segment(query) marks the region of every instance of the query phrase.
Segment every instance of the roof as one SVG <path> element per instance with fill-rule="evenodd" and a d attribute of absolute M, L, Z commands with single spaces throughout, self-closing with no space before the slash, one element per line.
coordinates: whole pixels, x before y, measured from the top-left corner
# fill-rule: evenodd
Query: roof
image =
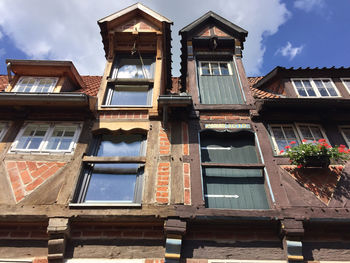
<path fill-rule="evenodd" d="M 120 17 L 130 12 L 138 9 L 158 20 L 161 22 L 165 22 L 173 24 L 173 22 L 172 21 L 156 12 L 140 3 L 136 3 L 122 10 L 105 17 L 99 20 L 98 21 L 99 24 L 106 22 L 108 22 Z"/>
<path fill-rule="evenodd" d="M 254 98 L 259 99 L 266 99 L 275 98 L 279 98 L 281 97 L 277 95 L 269 92 L 263 91 L 253 87 L 253 85 L 254 85 L 262 79 L 265 78 L 262 76 L 258 76 L 260 77 L 248 77 L 248 82 L 250 86 L 250 89 Z"/>
<path fill-rule="evenodd" d="M 215 13 L 212 11 L 210 11 L 205 14 L 190 24 L 186 26 L 179 31 L 179 34 L 190 32 L 204 24 L 208 24 L 208 22 L 217 22 L 217 24 L 225 29 L 229 32 L 239 34 L 240 38 L 240 39 L 243 43 L 245 41 L 245 37 L 248 35 L 248 31 L 247 31 Z"/>
<path fill-rule="evenodd" d="M 97 96 L 97 95 L 100 85 L 102 77 L 103 76 L 81 76 L 83 81 L 85 85 L 85 87 L 80 89 L 74 92 L 79 92 L 84 93 L 90 96 Z M 8 84 L 8 79 L 7 75 L 0 75 L 0 91 L 4 91 Z"/>
<path fill-rule="evenodd" d="M 257 81 L 257 82 L 253 84 L 255 88 L 259 88 L 265 85 L 265 84 L 278 77 L 282 78 L 301 77 L 319 77 L 320 73 L 324 77 L 350 77 L 350 67 L 346 68 L 342 67 L 338 68 L 334 67 L 330 67 L 317 68 L 319 67 L 311 68 L 310 67 L 304 68 L 293 68 L 295 67 L 288 68 L 277 66 L 262 78 Z"/>

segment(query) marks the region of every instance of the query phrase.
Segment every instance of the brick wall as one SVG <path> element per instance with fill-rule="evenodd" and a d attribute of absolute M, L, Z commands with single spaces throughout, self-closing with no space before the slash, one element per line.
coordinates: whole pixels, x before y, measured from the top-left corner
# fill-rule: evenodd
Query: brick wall
<path fill-rule="evenodd" d="M 102 119 L 148 119 L 148 111 L 104 111 L 102 112 L 103 111 L 99 112 L 99 118 Z"/>
<path fill-rule="evenodd" d="M 210 121 L 219 120 L 225 121 L 242 120 L 249 120 L 249 114 L 247 113 L 241 113 L 237 112 L 233 113 L 223 112 L 221 113 L 205 113 L 200 115 L 200 120 L 212 120 Z"/>
<path fill-rule="evenodd" d="M 162 155 L 169 155 L 170 153 L 171 147 L 169 137 L 170 139 L 170 129 L 169 127 L 168 131 L 164 131 L 161 127 L 160 129 L 159 136 L 159 154 Z"/>
<path fill-rule="evenodd" d="M 145 223 L 128 223 L 122 224 L 100 223 L 78 222 L 80 223 L 71 223 L 71 237 L 74 239 L 97 239 L 95 238 L 110 239 L 118 238 L 125 239 L 164 239 L 163 228 L 163 224 Z"/>
<path fill-rule="evenodd" d="M 38 187 L 62 168 L 66 163 L 62 162 L 51 162 L 29 161 L 6 161 L 6 168 L 12 188 L 16 202 L 19 202 L 32 192 Z"/>
<path fill-rule="evenodd" d="M 32 239 L 39 240 L 48 239 L 47 230 L 47 225 L 42 224 L 38 223 L 37 224 L 33 223 L 21 223 L 15 222 L 13 223 L 4 223 L 0 225 L 0 240 L 9 239 Z"/>

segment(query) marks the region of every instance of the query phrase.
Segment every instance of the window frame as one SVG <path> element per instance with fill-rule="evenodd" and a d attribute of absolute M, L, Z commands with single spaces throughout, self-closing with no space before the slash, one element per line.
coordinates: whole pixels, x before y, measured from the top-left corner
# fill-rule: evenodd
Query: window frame
<path fill-rule="evenodd" d="M 82 127 L 82 123 L 78 122 L 72 122 L 68 123 L 64 122 L 53 122 L 49 123 L 45 122 L 25 122 L 22 126 L 10 148 L 10 153 L 36 153 L 51 154 L 49 153 L 58 154 L 73 154 L 77 144 L 81 131 Z M 49 127 L 46 131 L 42 141 L 37 149 L 18 149 L 16 148 L 18 144 L 20 139 L 23 135 L 26 129 L 30 125 L 34 125 L 38 127 L 41 125 L 46 125 Z M 70 144 L 69 149 L 65 150 L 54 150 L 46 149 L 50 138 L 52 138 L 53 133 L 56 127 L 57 126 L 64 126 L 71 127 L 75 126 L 76 128 L 72 140 Z"/>
<path fill-rule="evenodd" d="M 97 156 L 98 150 L 103 138 L 103 133 L 94 137 L 92 144 L 90 147 L 90 155 L 88 160 L 83 160 L 83 165 L 80 182 L 76 189 L 75 202 L 70 204 L 70 206 L 122 206 L 120 207 L 129 206 L 141 206 L 142 201 L 144 173 L 146 163 L 141 161 L 136 163 L 132 161 L 126 161 L 120 162 L 116 161 L 114 162 L 107 159 L 117 157 L 122 157 L 126 158 L 130 156 L 121 156 L 117 154 L 114 156 Z M 109 201 L 105 200 L 99 201 L 100 200 L 85 201 L 86 196 L 89 186 L 91 178 L 93 173 L 93 169 L 95 164 L 103 164 L 101 163 L 118 164 L 124 163 L 135 164 L 139 164 L 138 168 L 135 168 L 135 172 L 129 174 L 135 174 L 136 177 L 134 191 L 134 196 L 132 201 L 113 200 Z M 141 134 L 143 138 L 140 144 L 140 148 L 138 157 L 142 158 L 146 158 L 147 136 L 146 134 Z M 124 133 L 121 135 L 128 135 L 128 133 Z M 134 168 L 130 168 L 132 171 Z M 103 160 L 105 157 L 105 161 Z"/>
<path fill-rule="evenodd" d="M 131 107 L 144 108 L 150 108 L 152 107 L 153 97 L 153 89 L 152 85 L 144 85 L 142 84 L 138 85 L 136 84 L 128 85 L 122 84 L 124 85 L 116 85 L 107 87 L 107 93 L 105 97 L 104 104 L 100 106 L 108 108 L 109 107 L 111 107 L 116 108 L 114 107 L 123 108 Z M 142 88 L 140 87 L 146 88 L 147 86 L 146 96 L 147 96 L 145 105 L 131 105 L 133 104 L 127 105 L 123 105 L 111 104 L 113 96 L 113 93 L 117 91 L 116 90 L 118 86 L 125 88 L 134 88 L 132 87 Z"/>
<path fill-rule="evenodd" d="M 218 61 L 213 60 L 207 61 L 209 60 L 201 60 L 197 61 L 199 62 L 200 75 L 203 76 L 232 76 L 233 74 L 233 69 L 232 71 L 230 60 L 221 60 L 223 61 L 217 60 Z M 203 69 L 202 64 L 204 63 L 209 63 L 209 67 L 211 70 L 211 65 L 212 63 L 216 63 L 218 64 L 218 68 L 220 72 L 220 74 L 203 74 Z M 226 63 L 228 70 L 229 74 L 222 74 L 221 71 L 220 63 Z"/>
<path fill-rule="evenodd" d="M 0 122 L 0 141 L 1 143 L 3 139 L 8 130 L 9 126 L 8 122 Z M 2 127 L 4 128 L 1 128 Z"/>
<path fill-rule="evenodd" d="M 342 83 L 345 87 L 349 94 L 350 94 L 350 82 L 350 78 L 340 78 Z M 346 85 L 345 81 L 349 81 L 349 86 L 347 85 Z"/>
<path fill-rule="evenodd" d="M 26 93 L 52 93 L 56 86 L 59 78 L 57 77 L 46 77 L 28 76 L 21 76 L 16 83 L 16 84 L 12 90 L 11 91 L 11 92 Z M 32 78 L 36 81 L 35 82 L 33 86 L 29 92 L 24 92 L 18 91 L 19 86 L 23 80 L 28 79 L 28 78 Z M 34 90 L 39 87 L 41 87 L 37 85 L 41 82 L 40 81 L 44 79 L 49 79 L 54 80 L 51 85 L 48 92 L 38 92 Z"/>
<path fill-rule="evenodd" d="M 342 97 L 336 86 L 333 81 L 332 78 L 291 78 L 290 80 L 294 89 L 294 90 L 296 93 L 298 98 L 337 98 Z M 319 91 L 315 83 L 314 84 L 314 80 L 321 80 L 319 81 L 327 80 L 329 81 L 337 94 L 337 96 L 322 96 Z M 295 81 L 304 81 L 302 80 L 307 80 L 309 81 L 312 88 L 315 93 L 316 96 L 309 96 L 307 93 L 307 96 L 302 96 L 300 95 L 294 82 Z M 329 91 L 326 88 L 327 92 Z"/>
<path fill-rule="evenodd" d="M 299 135 L 299 137 L 301 141 L 305 139 L 300 130 L 300 126 L 302 125 L 310 127 L 311 126 L 315 126 L 319 128 L 323 136 L 323 140 L 324 138 L 329 145 L 329 141 L 324 129 L 322 125 L 321 124 L 307 123 L 302 123 L 298 122 L 296 123 L 295 124 L 295 125 Z M 312 133 L 313 137 L 315 136 Z"/>
<path fill-rule="evenodd" d="M 343 130 L 344 128 L 349 129 L 350 129 L 350 125 L 342 125 L 338 126 L 338 128 L 342 136 L 348 147 L 349 149 L 350 147 L 350 140 L 348 140 L 346 135 L 345 134 Z"/>
<path fill-rule="evenodd" d="M 301 142 L 300 136 L 296 128 L 293 124 L 268 124 L 268 127 L 270 134 L 271 139 L 274 152 L 276 155 L 280 156 L 284 155 L 284 153 L 280 153 L 277 142 L 275 136 L 273 132 L 273 127 L 288 127 L 293 129 L 294 134 L 296 137 L 297 142 L 300 144 Z M 285 137 L 284 129 L 283 132 L 283 133 Z"/>

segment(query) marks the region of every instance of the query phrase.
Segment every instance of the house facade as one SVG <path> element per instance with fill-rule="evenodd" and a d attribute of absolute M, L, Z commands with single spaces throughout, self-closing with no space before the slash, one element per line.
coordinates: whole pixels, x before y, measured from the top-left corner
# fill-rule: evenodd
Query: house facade
<path fill-rule="evenodd" d="M 350 237 L 347 230 L 350 226 L 349 203 L 349 164 L 333 163 L 324 167 L 298 168 L 290 163 L 284 152 L 287 145 L 324 140 L 331 146 L 341 145 L 350 148 L 350 68 L 292 69 L 277 67 L 264 77 L 247 77 L 242 60 L 247 31 L 213 12 L 208 12 L 181 30 L 181 77 L 171 77 L 171 20 L 138 3 L 98 21 L 106 58 L 104 76 L 81 76 L 70 61 L 55 61 L 6 60 L 8 76 L 0 76 L 0 143 L 2 160 L 0 164 L 0 262 L 121 262 L 150 263 L 173 262 L 205 263 L 226 262 L 350 262 Z"/>

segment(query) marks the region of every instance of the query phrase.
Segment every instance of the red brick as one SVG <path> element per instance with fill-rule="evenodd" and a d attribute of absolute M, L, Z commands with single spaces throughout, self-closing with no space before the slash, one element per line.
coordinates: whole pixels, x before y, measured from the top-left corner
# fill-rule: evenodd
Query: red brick
<path fill-rule="evenodd" d="M 170 167 L 158 167 L 158 170 L 159 172 L 164 171 L 169 171 Z"/>
<path fill-rule="evenodd" d="M 168 198 L 165 198 L 157 197 L 156 200 L 158 203 L 168 203 Z"/>
<path fill-rule="evenodd" d="M 27 162 L 27 165 L 30 171 L 34 171 L 37 170 L 36 162 Z"/>
<path fill-rule="evenodd" d="M 241 118 L 238 116 L 227 116 L 226 119 L 229 120 L 238 120 Z"/>
<path fill-rule="evenodd" d="M 158 197 L 168 197 L 169 196 L 168 192 L 157 192 L 156 195 Z"/>
<path fill-rule="evenodd" d="M 55 164 L 59 167 L 62 167 L 66 165 L 66 163 L 62 162 L 58 162 Z"/>
<path fill-rule="evenodd" d="M 147 259 L 146 258 L 145 263 L 154 263 L 152 259 Z"/>
<path fill-rule="evenodd" d="M 187 175 L 185 175 L 184 178 L 184 187 L 186 188 L 190 188 L 190 177 Z"/>
<path fill-rule="evenodd" d="M 159 162 L 158 167 L 166 167 L 170 166 L 170 163 L 160 163 Z"/>
<path fill-rule="evenodd" d="M 168 187 L 157 187 L 157 192 L 160 191 L 168 191 Z"/>
<path fill-rule="evenodd" d="M 46 258 L 35 258 L 33 261 L 33 263 L 48 263 L 48 259 Z"/>
<path fill-rule="evenodd" d="M 7 169 L 8 170 L 9 170 L 13 168 L 16 168 L 16 162 L 14 162 L 10 161 L 9 163 L 8 161 L 6 165 Z"/>
<path fill-rule="evenodd" d="M 168 171 L 164 171 L 166 172 L 158 172 L 158 175 L 167 175 L 167 176 L 171 173 Z"/>
<path fill-rule="evenodd" d="M 166 151 L 162 150 L 164 151 L 159 151 L 159 153 L 164 155 L 169 154 L 169 151 Z"/>
<path fill-rule="evenodd" d="M 169 151 L 170 147 L 168 146 L 160 146 L 159 149 L 161 150 L 165 150 Z"/>
<path fill-rule="evenodd" d="M 159 181 L 158 180 L 157 185 L 168 185 L 168 181 Z"/>
<path fill-rule="evenodd" d="M 52 175 L 56 173 L 56 171 L 57 171 L 61 168 L 57 166 L 56 166 L 54 167 L 53 167 L 48 170 L 41 175 L 41 178 L 46 179 L 50 177 Z"/>
<path fill-rule="evenodd" d="M 190 164 L 186 163 L 183 164 L 183 169 L 185 174 L 188 174 L 190 169 Z"/>
<path fill-rule="evenodd" d="M 28 171 L 26 170 L 22 171 L 20 173 L 21 178 L 23 183 L 26 184 L 30 183 L 32 180 L 32 178 L 30 176 Z"/>
<path fill-rule="evenodd" d="M 17 169 L 13 169 L 8 171 L 10 179 L 12 182 L 15 181 L 19 180 L 19 174 Z"/>
<path fill-rule="evenodd" d="M 183 154 L 185 155 L 189 155 L 189 145 L 185 143 L 184 145 L 183 143 Z"/>
<path fill-rule="evenodd" d="M 158 180 L 163 181 L 169 181 L 169 176 L 158 176 Z"/>
<path fill-rule="evenodd" d="M 18 180 L 10 182 L 12 183 L 12 187 L 15 191 L 19 189 L 22 189 L 22 185 L 20 181 L 21 180 Z"/>
<path fill-rule="evenodd" d="M 17 166 L 19 170 L 19 171 L 24 170 L 28 169 L 27 168 L 26 163 L 23 161 L 19 162 L 17 162 Z"/>
<path fill-rule="evenodd" d="M 184 202 L 186 205 L 190 205 L 191 203 L 190 191 L 189 189 L 185 189 L 184 194 Z"/>
<path fill-rule="evenodd" d="M 31 191 L 33 190 L 41 184 L 44 180 L 41 178 L 36 179 L 35 181 L 28 185 L 27 186 L 25 189 L 27 190 L 25 191 Z"/>
<path fill-rule="evenodd" d="M 225 120 L 225 116 L 212 116 L 211 115 L 210 120 Z"/>
<path fill-rule="evenodd" d="M 41 166 L 40 168 L 36 170 L 31 173 L 31 176 L 35 178 L 39 176 L 45 172 L 45 171 L 49 169 L 49 167 L 45 166 Z"/>

